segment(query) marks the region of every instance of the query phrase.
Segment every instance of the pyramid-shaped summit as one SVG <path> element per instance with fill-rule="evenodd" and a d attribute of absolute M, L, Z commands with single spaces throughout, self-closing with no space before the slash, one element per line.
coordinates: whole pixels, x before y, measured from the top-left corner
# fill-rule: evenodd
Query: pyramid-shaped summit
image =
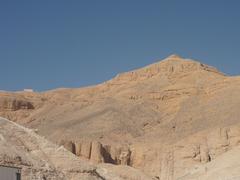
<path fill-rule="evenodd" d="M 203 71 L 207 73 L 216 73 L 220 75 L 224 75 L 223 74 L 215 68 L 197 61 L 190 59 L 186 59 L 178 55 L 174 54 L 173 54 L 162 60 L 158 61 L 155 63 L 149 65 L 142 68 L 138 69 L 128 72 L 122 73 L 112 80 L 123 81 L 128 81 L 143 80 L 151 78 L 155 76 L 160 75 L 169 76 L 173 74 L 176 76 L 186 73 L 190 74 L 197 71 Z"/>
<path fill-rule="evenodd" d="M 183 58 L 179 55 L 175 54 L 173 54 L 164 59 L 173 60 L 181 60 L 185 58 Z"/>

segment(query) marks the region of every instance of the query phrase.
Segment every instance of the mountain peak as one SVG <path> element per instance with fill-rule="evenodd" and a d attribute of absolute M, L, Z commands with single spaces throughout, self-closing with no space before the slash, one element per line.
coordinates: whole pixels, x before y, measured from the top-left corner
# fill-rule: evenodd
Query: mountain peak
<path fill-rule="evenodd" d="M 151 64 L 145 67 L 128 72 L 127 72 L 117 75 L 118 76 L 112 80 L 116 81 L 131 81 L 148 79 L 152 77 L 157 75 L 160 76 L 167 76 L 169 77 L 173 75 L 176 77 L 180 76 L 183 74 L 187 74 L 199 71 L 211 73 L 215 73 L 220 75 L 224 75 L 215 68 L 207 65 L 194 60 L 189 59 L 185 59 L 178 55 L 174 54 L 173 54 L 164 59 L 153 64 Z"/>
<path fill-rule="evenodd" d="M 180 56 L 176 54 L 173 54 L 169 56 L 165 59 L 170 60 L 180 60 L 184 59 Z"/>

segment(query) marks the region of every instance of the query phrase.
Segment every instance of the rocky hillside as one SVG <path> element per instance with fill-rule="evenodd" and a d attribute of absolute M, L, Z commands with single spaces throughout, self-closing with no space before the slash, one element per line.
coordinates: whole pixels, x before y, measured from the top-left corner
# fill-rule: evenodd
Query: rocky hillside
<path fill-rule="evenodd" d="M 179 180 L 210 180 L 215 179 L 219 180 L 224 179 L 231 179 L 236 180 L 240 179 L 240 173 L 239 175 L 240 169 L 240 160 L 239 162 L 240 156 L 239 158 L 240 148 L 238 147 L 232 148 L 234 149 L 227 151 L 229 152 L 224 153 L 214 160 L 212 162 L 193 167 L 189 169 L 183 177 L 179 178 Z"/>
<path fill-rule="evenodd" d="M 58 89 L 41 93 L 25 92 L 10 93 L 6 92 L 0 92 L 0 115 L 32 129 L 37 129 L 39 134 L 61 145 L 78 156 L 95 164 L 102 163 L 109 163 L 117 165 L 127 165 L 141 170 L 145 173 L 162 180 L 174 180 L 186 177 L 186 173 L 194 167 L 210 163 L 237 146 L 240 141 L 240 113 L 238 109 L 240 102 L 240 76 L 233 77 L 225 75 L 214 68 L 196 61 L 182 58 L 173 54 L 165 59 L 143 68 L 120 74 L 111 80 L 95 86 L 77 89 Z"/>
<path fill-rule="evenodd" d="M 37 135 L 34 131 L 13 123 L 6 119 L 0 118 L 0 164 L 22 168 L 22 176 L 23 180 L 47 180 L 77 180 L 81 179 L 85 180 L 110 180 L 114 179 L 118 180 L 129 179 L 135 180 L 142 179 L 153 179 L 134 169 L 129 167 L 108 165 L 100 165 L 96 166 L 74 155 L 61 146 L 58 146 Z"/>

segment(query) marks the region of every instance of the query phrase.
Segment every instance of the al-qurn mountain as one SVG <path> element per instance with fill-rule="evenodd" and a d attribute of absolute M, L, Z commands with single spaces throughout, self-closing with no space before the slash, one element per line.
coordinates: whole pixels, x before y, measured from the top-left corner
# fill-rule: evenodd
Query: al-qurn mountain
<path fill-rule="evenodd" d="M 184 59 L 176 55 L 172 55 L 164 60 L 140 69 L 118 75 L 111 80 L 95 86 L 77 89 L 59 89 L 40 93 L 22 92 L 14 93 L 4 92 L 0 93 L 0 115 L 30 128 L 37 129 L 39 134 L 59 144 L 63 145 L 73 153 L 94 163 L 109 163 L 117 165 L 127 165 L 141 170 L 145 173 L 161 180 L 169 180 L 193 178 L 195 173 L 206 164 L 212 163 L 228 151 L 237 148 L 240 141 L 240 112 L 238 108 L 240 104 L 240 76 L 233 77 L 225 75 L 214 68 L 196 61 Z M 203 172 L 203 176 L 210 173 L 210 169 Z M 212 172 L 211 178 L 218 177 Z"/>

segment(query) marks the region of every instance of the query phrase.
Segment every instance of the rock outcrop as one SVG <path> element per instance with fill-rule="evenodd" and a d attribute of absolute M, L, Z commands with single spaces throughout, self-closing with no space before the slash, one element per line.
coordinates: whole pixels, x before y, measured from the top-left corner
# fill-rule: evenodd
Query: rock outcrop
<path fill-rule="evenodd" d="M 132 180 L 141 180 L 144 176 L 144 180 L 152 180 L 152 178 L 137 170 L 126 166 L 118 167 L 112 167 L 112 165 L 103 165 L 95 166 L 80 158 L 74 155 L 64 148 L 58 146 L 48 141 L 42 137 L 38 135 L 33 131 L 11 122 L 6 119 L 0 118 L 0 165 L 6 165 L 20 167 L 22 168 L 22 179 L 27 180 L 36 180 L 34 179 L 44 180 L 48 179 L 53 180 L 104 180 L 114 180 L 112 179 L 121 180 L 127 179 Z M 64 143 L 67 147 L 71 147 L 71 143 Z M 93 143 L 93 146 L 98 147 L 98 143 Z"/>
<path fill-rule="evenodd" d="M 116 147 L 108 145 L 104 145 L 97 141 L 93 141 L 84 139 L 86 140 L 79 141 L 77 142 L 62 140 L 60 141 L 60 145 L 62 145 L 68 150 L 74 154 L 80 157 L 85 158 L 95 163 L 109 163 L 117 165 L 130 165 L 131 153 L 130 149 L 127 147 Z"/>
<path fill-rule="evenodd" d="M 1 97 L 0 98 L 0 110 L 5 110 L 16 111 L 22 109 L 34 109 L 34 107 L 32 103 L 24 99 L 15 97 L 6 97 L 8 96 L 4 97 L 5 96 Z"/>
<path fill-rule="evenodd" d="M 65 146 L 63 147 L 74 154 L 76 154 L 76 148 L 75 144 L 71 141 L 61 141 L 60 144 L 61 146 Z"/>

